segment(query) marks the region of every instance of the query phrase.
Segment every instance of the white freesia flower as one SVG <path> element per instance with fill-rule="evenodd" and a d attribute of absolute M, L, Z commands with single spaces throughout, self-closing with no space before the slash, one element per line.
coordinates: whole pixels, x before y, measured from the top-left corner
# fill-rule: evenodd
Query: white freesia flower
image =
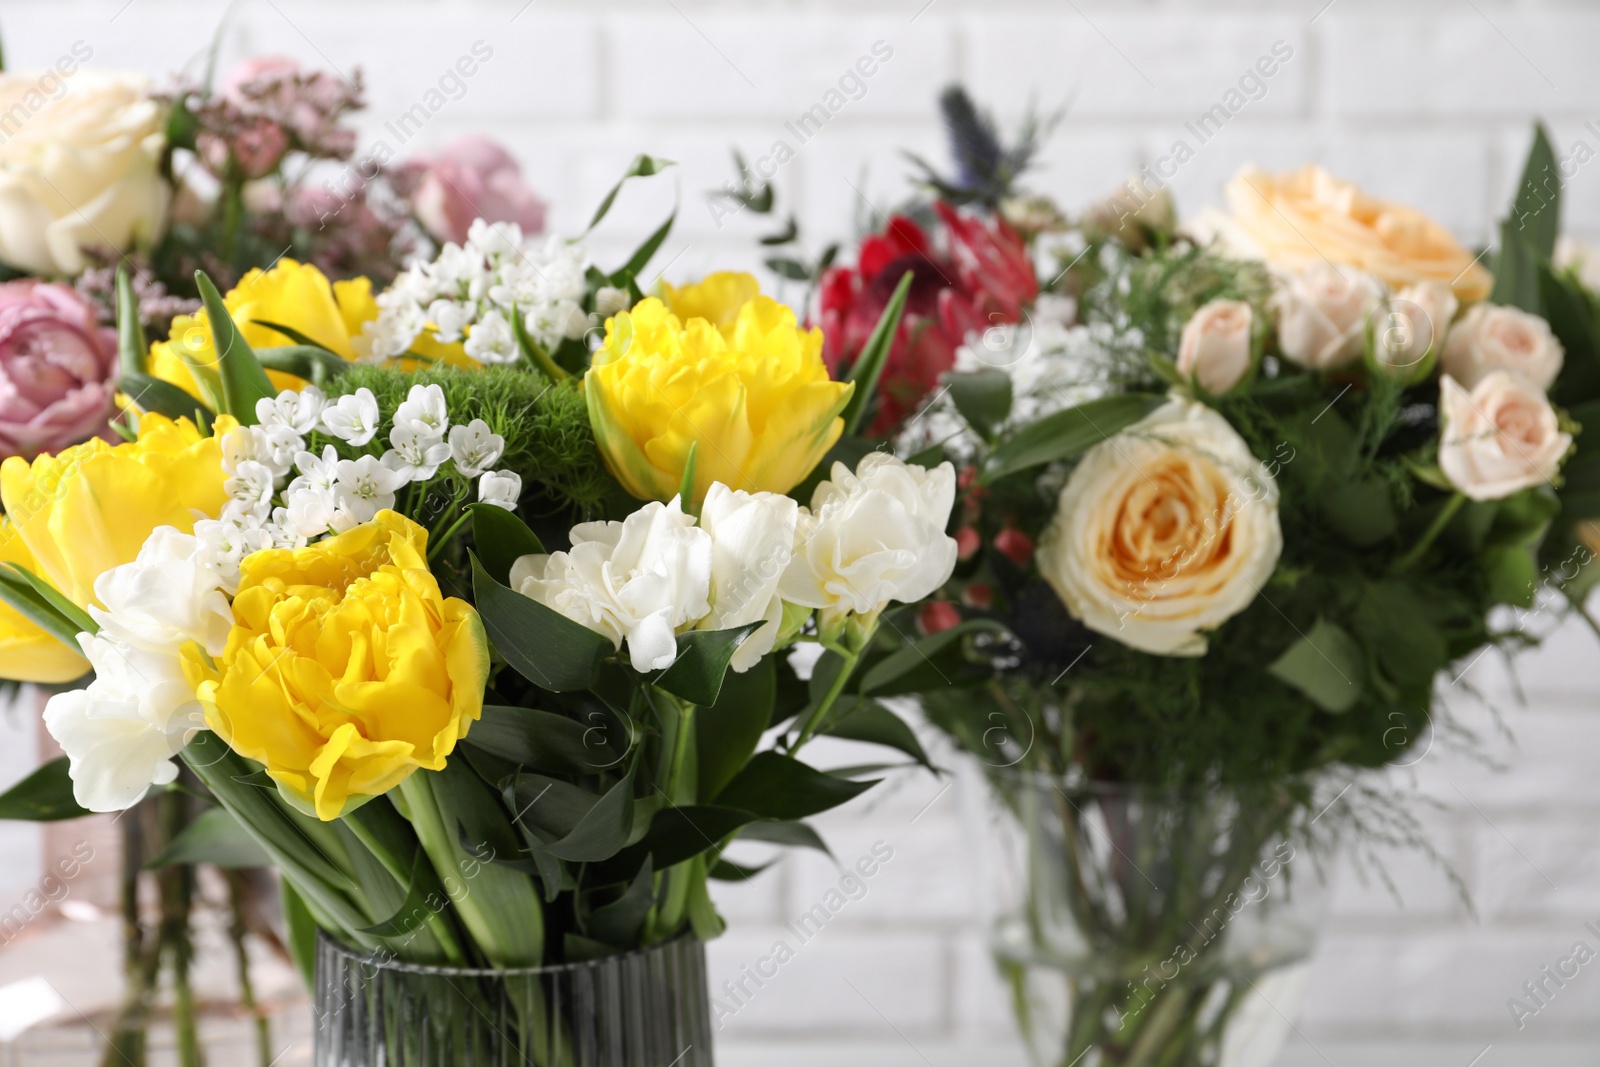
<path fill-rule="evenodd" d="M 1060 492 L 1055 516 L 1038 545 L 1039 569 L 1071 613 L 1092 630 L 1112 637 L 1133 648 L 1159 655 L 1200 656 L 1206 651 L 1205 633 L 1247 608 L 1274 570 L 1282 548 L 1276 483 L 1225 418 L 1204 404 L 1175 398 L 1140 422 L 1087 451 Z"/>
<path fill-rule="evenodd" d="M 491 471 L 483 474 L 479 480 L 478 493 L 478 501 L 514 511 L 520 499 L 521 491 L 521 477 L 514 471 Z"/>
<path fill-rule="evenodd" d="M 362 387 L 352 394 L 347 395 L 325 408 L 322 414 L 322 425 L 329 434 L 357 447 L 365 446 L 376 435 L 380 422 L 380 412 L 375 396 L 369 389 Z"/>
<path fill-rule="evenodd" d="M 336 513 L 332 528 L 340 532 L 372 520 L 380 510 L 393 508 L 396 492 L 406 484 L 404 477 L 381 463 L 378 459 L 371 456 L 364 456 L 354 460 L 339 460 L 337 467 L 337 478 L 335 487 Z"/>
<path fill-rule="evenodd" d="M 572 529 L 570 551 L 520 557 L 511 568 L 512 588 L 610 639 L 618 649 L 626 640 L 632 668 L 641 673 L 668 668 L 676 658 L 676 632 L 708 615 L 712 556 L 712 539 L 674 499 L 671 503 L 650 502 L 623 521 L 581 523 Z"/>
<path fill-rule="evenodd" d="M 449 446 L 456 469 L 466 478 L 475 478 L 493 466 L 504 452 L 505 442 L 503 436 L 494 433 L 483 419 L 473 419 L 469 424 L 452 426 L 449 432 Z"/>
<path fill-rule="evenodd" d="M 862 459 L 853 473 L 840 462 L 833 464 L 830 480 L 817 485 L 809 511 L 801 510 L 794 557 L 782 576 L 780 589 L 785 600 L 838 615 L 848 612 L 870 615 L 890 601 L 913 602 L 931 594 L 951 577 L 957 557 L 956 541 L 945 533 L 955 496 L 955 472 L 948 462 L 930 470 L 907 464 L 888 453 L 872 452 Z"/>
<path fill-rule="evenodd" d="M 396 429 L 405 429 L 421 440 L 430 441 L 443 439 L 449 426 L 448 412 L 442 387 L 437 384 L 424 385 L 413 385 L 410 389 L 406 400 L 400 404 L 394 415 L 393 424 Z"/>
<path fill-rule="evenodd" d="M 792 558 L 800 511 L 796 502 L 787 496 L 768 492 L 751 493 L 732 490 L 718 481 L 709 488 L 702 507 L 700 525 L 712 539 L 711 613 L 697 625 L 700 630 L 725 630 L 764 620 L 765 624 L 736 649 L 730 665 L 740 673 L 753 667 L 775 644 L 783 615 L 783 602 L 777 588 Z"/>
<path fill-rule="evenodd" d="M 443 463 L 451 458 L 452 447 L 431 431 L 419 432 L 420 423 L 414 421 L 407 425 L 398 425 L 391 431 L 390 442 L 393 447 L 384 454 L 381 462 L 403 478 L 405 482 L 424 481 L 432 478 Z"/>
<path fill-rule="evenodd" d="M 119 811 L 138 801 L 152 784 L 170 783 L 178 771 L 172 759 L 203 724 L 203 713 L 182 668 L 181 648 L 196 641 L 211 655 L 221 655 L 232 621 L 232 611 L 201 539 L 164 526 L 151 533 L 135 561 L 104 572 L 95 583 L 96 596 L 104 605 L 88 609 L 102 629 L 98 635 L 80 634 L 79 641 L 96 674 L 88 688 L 53 696 L 44 711 L 45 726 L 68 755 L 76 802 L 92 811 Z"/>
<path fill-rule="evenodd" d="M 308 384 L 298 392 L 294 390 L 284 390 L 274 398 L 264 398 L 257 401 L 256 410 L 257 419 L 262 426 L 281 426 L 301 435 L 310 433 L 317 427 L 326 403 L 324 395 L 316 386 Z"/>
<path fill-rule="evenodd" d="M 1440 381 L 1441 436 L 1437 460 L 1448 480 L 1468 498 L 1479 501 L 1497 500 L 1553 479 L 1573 441 L 1570 435 L 1560 430 L 1558 417 L 1542 392 L 1508 370 L 1496 370 L 1485 377 L 1469 392 L 1447 374 Z"/>
<path fill-rule="evenodd" d="M 1564 349 L 1544 319 L 1515 308 L 1481 303 L 1472 307 L 1450 329 L 1440 356 L 1441 372 L 1454 378 L 1464 389 L 1473 390 L 1493 372 L 1503 370 L 1516 376 L 1537 390 L 1547 391 L 1554 382 L 1564 363 Z"/>
<path fill-rule="evenodd" d="M 1339 267 L 1320 262 L 1299 275 L 1282 276 L 1271 302 L 1277 312 L 1279 344 L 1286 358 L 1310 370 L 1333 370 L 1360 359 L 1368 317 L 1378 305 L 1384 294 L 1383 284 L 1371 275 L 1350 266 Z"/>

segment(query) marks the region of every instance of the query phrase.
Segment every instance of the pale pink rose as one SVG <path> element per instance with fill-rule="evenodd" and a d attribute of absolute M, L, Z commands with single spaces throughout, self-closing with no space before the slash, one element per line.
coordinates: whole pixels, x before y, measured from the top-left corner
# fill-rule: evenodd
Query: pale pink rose
<path fill-rule="evenodd" d="M 1234 388 L 1249 372 L 1253 363 L 1252 329 L 1254 312 L 1246 301 L 1214 300 L 1199 308 L 1183 327 L 1177 363 L 1178 371 L 1193 378 L 1208 394 L 1219 396 Z"/>
<path fill-rule="evenodd" d="M 1368 316 L 1384 298 L 1383 286 L 1375 277 L 1352 267 L 1318 263 L 1302 273 L 1282 278 L 1272 300 L 1277 313 L 1280 349 L 1289 360 L 1308 369 L 1325 371 L 1337 369 L 1361 359 Z"/>
<path fill-rule="evenodd" d="M 1458 380 L 1464 388 L 1471 389 L 1496 370 L 1505 370 L 1540 390 L 1549 390 L 1561 370 L 1565 352 L 1545 320 L 1516 308 L 1480 303 L 1469 309 L 1449 331 L 1440 359 L 1441 370 Z"/>
<path fill-rule="evenodd" d="M 412 199 L 415 215 L 428 232 L 440 242 L 464 243 L 471 223 L 480 217 L 489 222 L 510 222 L 518 224 L 525 234 L 540 233 L 544 227 L 546 205 L 524 181 L 519 164 L 504 148 L 492 140 L 473 134 L 456 139 L 434 155 L 422 155 L 407 162 L 404 168 L 416 183 Z"/>
<path fill-rule="evenodd" d="M 1558 416 L 1541 390 L 1503 368 L 1489 372 L 1468 392 L 1447 373 L 1441 378 L 1439 408 L 1442 423 L 1438 463 L 1450 483 L 1469 498 L 1478 501 L 1500 500 L 1521 490 L 1552 481 L 1573 441 L 1570 435 L 1561 431 Z"/>
<path fill-rule="evenodd" d="M 113 398 L 118 367 L 115 332 L 99 325 L 93 307 L 72 288 L 57 284 L 25 280 L 0 284 L 0 455 L 30 457 L 41 452 L 53 452 L 104 432 L 114 411 Z"/>

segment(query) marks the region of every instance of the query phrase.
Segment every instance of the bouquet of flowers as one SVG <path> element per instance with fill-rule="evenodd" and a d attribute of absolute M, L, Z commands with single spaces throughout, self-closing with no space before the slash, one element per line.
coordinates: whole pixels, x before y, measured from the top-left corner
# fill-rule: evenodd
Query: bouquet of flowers
<path fill-rule="evenodd" d="M 343 959 L 501 971 L 556 967 L 716 936 L 722 929 L 706 883 L 754 873 L 722 857 L 734 838 L 823 846 L 804 819 L 860 795 L 873 780 L 811 767 L 798 757 L 812 737 L 832 734 L 922 754 L 908 726 L 879 703 L 846 691 L 862 674 L 900 675 L 878 623 L 947 582 L 957 559 L 947 528 L 957 486 L 951 465 L 914 466 L 885 453 L 819 467 L 837 440 L 865 418 L 864 388 L 828 377 L 821 330 L 803 328 L 748 275 L 720 274 L 646 298 L 635 281 L 666 228 L 616 272 L 599 271 L 578 243 L 529 243 L 515 224 L 476 222 L 466 240 L 406 269 L 359 323 L 313 269 L 285 263 L 243 284 L 264 286 L 278 274 L 293 297 L 239 319 L 205 274 L 197 275 L 204 316 L 172 329 L 208 336 L 177 347 L 182 375 L 157 376 L 164 345 L 146 346 L 127 276 L 121 277 L 120 353 L 131 388 L 119 445 L 98 441 L 1 468 L 8 668 L 94 680 L 50 699 L 44 722 L 68 756 L 0 798 L 1 810 L 120 811 L 153 791 L 196 790 L 210 807 L 178 845 L 202 861 L 208 844 L 245 834 L 282 874 L 291 945 L 309 978 L 319 935 L 326 968 Z M 510 1048 L 540 1064 L 579 1054 L 586 1009 L 514 984 L 466 998 L 499 1022 L 471 1038 L 471 1011 L 436 1032 L 396 1032 L 383 994 L 361 1001 L 407 1049 L 445 1040 L 486 1061 Z M 903 287 L 855 364 L 864 378 L 881 371 L 904 301 Z M 808 685 L 796 678 L 783 653 L 799 642 L 824 652 Z M 318 985 L 319 1007 L 334 1013 L 363 990 Z M 257 354 L 249 329 L 285 334 L 297 343 Z M 705 1012 L 702 988 L 666 991 Z M 629 174 L 650 174 L 663 164 L 642 157 Z"/>
<path fill-rule="evenodd" d="M 1530 609 L 1545 590 L 1580 599 L 1594 554 L 1579 543 L 1593 509 L 1575 415 L 1594 398 L 1595 298 L 1547 263 L 1554 243 L 1553 160 L 1541 135 L 1492 275 L 1439 225 L 1413 209 L 1377 200 L 1315 168 L 1277 176 L 1246 167 L 1228 188 L 1231 213 L 1207 227 L 1213 239 L 1174 229 L 1156 190 L 1134 188 L 1055 235 L 1055 293 L 1023 310 L 1020 324 L 968 335 L 940 389 L 902 426 L 900 452 L 959 466 L 955 576 L 923 610 L 921 651 L 950 684 L 920 693 L 928 718 L 986 764 L 1001 803 L 1019 818 L 1027 846 L 1025 867 L 1000 904 L 994 946 L 1039 1063 L 1235 1063 L 1252 1042 L 1268 1057 L 1278 1036 L 1253 1035 L 1251 1018 L 1277 1018 L 1257 997 L 1281 1005 L 1314 941 L 1315 871 L 1289 861 L 1337 822 L 1377 835 L 1409 836 L 1405 812 L 1362 804 L 1353 772 L 1416 759 L 1438 711 L 1435 677 L 1487 646 L 1535 642 L 1502 609 Z"/>

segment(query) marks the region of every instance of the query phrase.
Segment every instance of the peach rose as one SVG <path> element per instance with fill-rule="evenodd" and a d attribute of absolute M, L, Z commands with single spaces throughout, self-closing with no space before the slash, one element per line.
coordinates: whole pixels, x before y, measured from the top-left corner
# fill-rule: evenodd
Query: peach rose
<path fill-rule="evenodd" d="M 1251 370 L 1254 358 L 1252 340 L 1253 310 L 1247 302 L 1230 300 L 1213 300 L 1196 311 L 1183 328 L 1177 362 L 1177 370 L 1193 379 L 1210 395 L 1219 396 L 1234 388 Z"/>
<path fill-rule="evenodd" d="M 1037 548 L 1040 570 L 1070 611 L 1089 628 L 1139 650 L 1159 655 L 1200 656 L 1207 650 L 1206 634 L 1247 607 L 1274 570 L 1283 546 L 1275 481 L 1221 414 L 1198 402 L 1175 398 L 1147 418 L 1088 451 L 1063 487 L 1055 516 Z"/>
<path fill-rule="evenodd" d="M 1224 190 L 1231 214 L 1221 228 L 1224 241 L 1238 252 L 1296 272 L 1323 261 L 1354 267 L 1372 274 L 1396 289 L 1426 280 L 1448 284 L 1463 304 L 1486 298 L 1493 278 L 1446 228 L 1414 208 L 1373 198 L 1318 166 L 1308 165 L 1296 171 L 1274 175 L 1254 166 L 1243 167 Z"/>
<path fill-rule="evenodd" d="M 1473 307 L 1450 329 L 1440 357 L 1441 370 L 1470 390 L 1495 370 L 1506 370 L 1540 391 L 1548 390 L 1561 370 L 1565 352 L 1544 319 L 1512 307 L 1480 304 Z"/>

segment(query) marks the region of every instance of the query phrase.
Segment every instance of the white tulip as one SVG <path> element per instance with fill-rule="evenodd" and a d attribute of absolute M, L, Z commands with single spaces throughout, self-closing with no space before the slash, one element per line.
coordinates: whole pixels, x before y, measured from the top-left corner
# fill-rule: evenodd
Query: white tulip
<path fill-rule="evenodd" d="M 1450 330 L 1440 356 L 1441 372 L 1455 379 L 1464 389 L 1473 390 L 1493 372 L 1502 370 L 1513 374 L 1536 390 L 1547 391 L 1553 384 L 1564 363 L 1564 350 L 1544 319 L 1512 307 L 1478 304 L 1469 309 Z"/>
<path fill-rule="evenodd" d="M 494 505 L 509 510 L 515 510 L 520 499 L 521 491 L 521 478 L 517 473 L 510 471 L 490 471 L 483 474 L 479 480 L 478 498 L 480 502 Z"/>
<path fill-rule="evenodd" d="M 1542 392 L 1506 370 L 1493 371 L 1468 392 L 1448 374 L 1441 379 L 1439 408 L 1442 424 L 1438 463 L 1451 484 L 1472 500 L 1495 501 L 1553 479 L 1573 441 L 1570 435 L 1560 431 L 1558 418 Z"/>
<path fill-rule="evenodd" d="M 512 588 L 611 640 L 616 648 L 626 641 L 632 667 L 641 673 L 664 669 L 676 660 L 676 631 L 704 618 L 712 609 L 709 600 L 713 550 L 711 536 L 697 526 L 675 498 L 671 503 L 650 502 L 621 522 L 590 522 L 572 528 L 570 551 L 520 557 L 509 572 Z"/>
<path fill-rule="evenodd" d="M 354 393 L 341 397 L 322 412 L 322 425 L 329 434 L 356 447 L 364 446 L 377 434 L 380 421 L 380 412 L 375 396 L 369 389 L 362 387 Z"/>
<path fill-rule="evenodd" d="M 801 510 L 794 557 L 779 583 L 783 598 L 798 605 L 822 609 L 835 617 L 850 612 L 865 615 L 879 611 L 888 601 L 913 602 L 931 594 L 951 577 L 957 557 L 956 541 L 945 533 L 955 496 L 955 472 L 948 462 L 932 470 L 910 465 L 886 453 L 872 452 L 861 460 L 853 474 L 839 461 L 832 466 L 831 480 L 820 483 L 814 493 L 810 510 Z"/>
<path fill-rule="evenodd" d="M 736 491 L 719 482 L 710 487 L 702 505 L 700 526 L 712 539 L 711 612 L 697 627 L 704 630 L 731 629 L 762 620 L 765 624 L 736 649 L 730 664 L 737 673 L 751 669 L 775 644 L 782 620 L 783 602 L 778 593 L 779 583 L 792 558 L 799 513 L 798 504 L 789 497 L 773 493 Z"/>
<path fill-rule="evenodd" d="M 134 562 L 105 570 L 94 582 L 95 595 L 102 605 L 90 605 L 87 609 L 106 639 L 176 651 L 191 639 L 199 642 L 211 656 L 221 656 L 233 619 L 232 609 L 220 586 L 220 575 L 210 562 L 201 538 L 164 526 L 150 533 Z"/>
<path fill-rule="evenodd" d="M 1383 298 L 1383 285 L 1374 277 L 1356 268 L 1320 263 L 1299 274 L 1282 277 L 1271 301 L 1278 314 L 1279 347 L 1290 361 L 1312 370 L 1333 370 L 1360 359 L 1367 319 Z"/>

